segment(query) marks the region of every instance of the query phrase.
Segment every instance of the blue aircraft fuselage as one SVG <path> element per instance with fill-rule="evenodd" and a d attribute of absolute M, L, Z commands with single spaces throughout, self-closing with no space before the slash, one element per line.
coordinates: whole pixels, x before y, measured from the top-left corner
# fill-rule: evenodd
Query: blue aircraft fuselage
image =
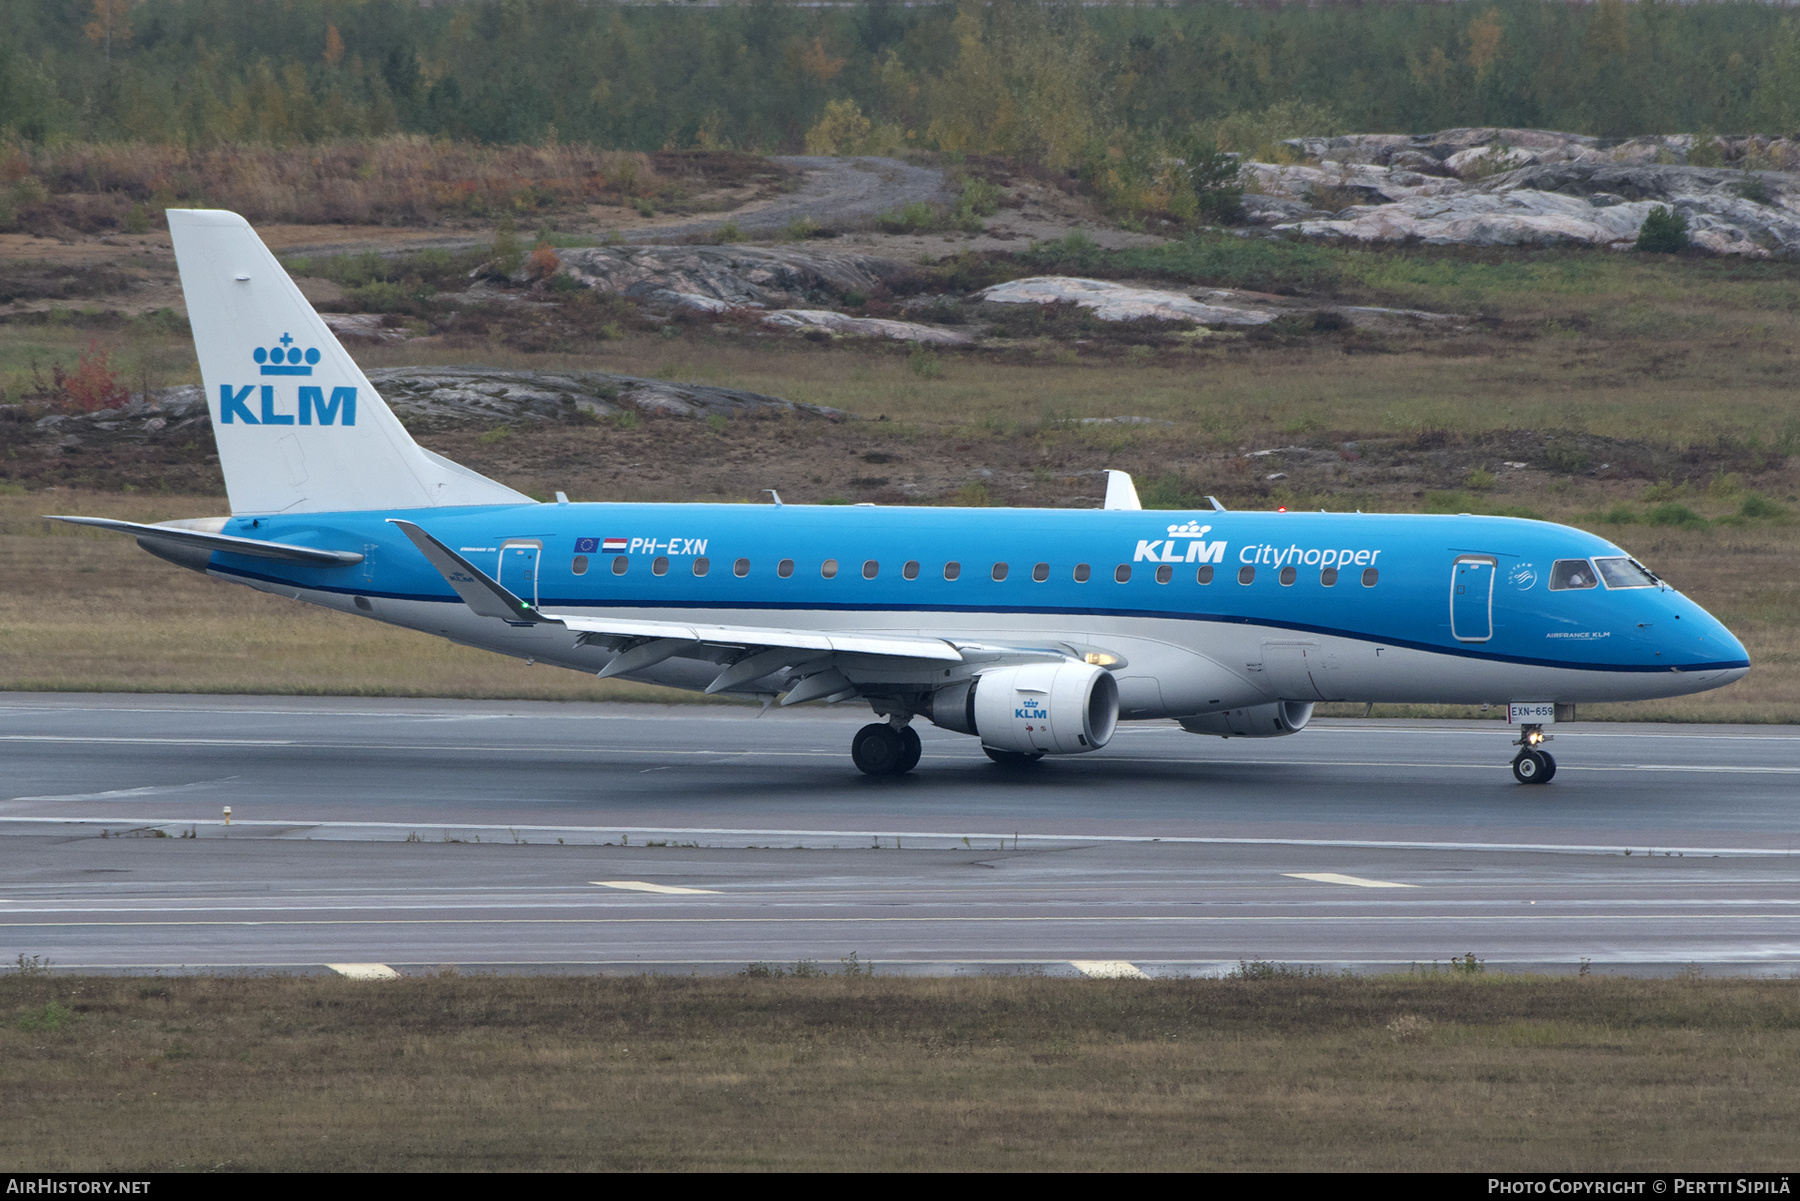
<path fill-rule="evenodd" d="M 539 609 L 693 619 L 706 614 L 781 626 L 803 621 L 830 628 L 1085 635 L 1096 644 L 1138 638 L 1177 652 L 1157 671 L 1180 673 L 1186 654 L 1206 659 L 1274 696 L 1283 690 L 1258 676 L 1255 649 L 1285 639 L 1323 639 L 1337 674 L 1296 699 L 1505 701 L 1527 695 L 1570 702 L 1668 696 L 1717 686 L 1749 668 L 1743 645 L 1699 605 L 1652 578 L 1596 580 L 1593 561 L 1628 559 L 1606 539 L 1556 523 L 1500 517 L 1317 513 L 677 504 L 545 504 L 230 519 L 226 534 L 365 554 L 360 565 L 321 567 L 216 553 L 210 568 L 216 574 L 513 653 L 585 668 L 592 661 L 547 653 L 542 638 L 509 642 L 502 631 L 485 640 L 443 621 L 462 605 L 444 580 L 387 519 L 410 519 Z M 1128 716 L 1178 716 L 1192 701 L 1128 705 Z M 1585 575 L 1560 568 L 1576 585 L 1551 588 L 1556 563 L 1589 562 Z M 1162 681 L 1161 692 L 1185 695 L 1179 681 Z"/>

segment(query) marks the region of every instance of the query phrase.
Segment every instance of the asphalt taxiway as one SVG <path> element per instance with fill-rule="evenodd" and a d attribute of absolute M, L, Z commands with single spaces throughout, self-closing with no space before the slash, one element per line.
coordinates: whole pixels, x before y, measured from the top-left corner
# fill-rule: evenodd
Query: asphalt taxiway
<path fill-rule="evenodd" d="M 988 763 L 973 740 L 925 727 L 921 766 L 903 779 L 865 779 L 849 764 L 848 739 L 867 714 L 812 708 L 800 711 L 442 701 L 7 694 L 0 703 L 0 950 L 73 970 L 321 969 L 327 964 L 527 970 L 739 970 L 751 962 L 875 962 L 880 970 L 1216 974 L 1249 959 L 1380 970 L 1474 954 L 1492 967 L 1773 973 L 1800 972 L 1800 732 L 1788 728 L 1573 724 L 1556 728 L 1557 779 L 1539 788 L 1511 781 L 1507 727 L 1495 722 L 1318 722 L 1294 738 L 1216 741 L 1162 723 L 1124 727 L 1106 750 L 1010 772 Z"/>

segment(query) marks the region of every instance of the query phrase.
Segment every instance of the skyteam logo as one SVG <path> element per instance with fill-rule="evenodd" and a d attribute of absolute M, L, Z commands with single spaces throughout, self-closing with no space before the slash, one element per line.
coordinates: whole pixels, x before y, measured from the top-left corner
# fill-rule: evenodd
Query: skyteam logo
<path fill-rule="evenodd" d="M 290 335 L 284 332 L 279 340 L 280 345 L 268 348 L 257 347 L 253 353 L 253 358 L 260 366 L 260 374 L 264 376 L 312 376 L 312 367 L 319 363 L 321 355 L 317 348 L 309 348 L 304 351 L 294 345 Z"/>
<path fill-rule="evenodd" d="M 294 411 L 285 411 L 286 398 L 278 394 L 274 384 L 236 386 L 224 383 L 220 396 L 220 424 L 296 426 L 321 425 L 355 426 L 357 390 L 354 386 L 332 387 L 328 400 L 322 386 L 298 386 Z M 289 376 L 310 377 L 322 358 L 319 349 L 294 346 L 292 336 L 284 332 L 276 345 L 255 348 L 252 354 L 262 376 Z M 253 410 L 248 402 L 254 391 L 260 391 L 258 408 Z"/>
<path fill-rule="evenodd" d="M 1167 540 L 1138 540 L 1133 560 L 1166 563 L 1223 563 L 1226 541 L 1204 541 L 1204 537 L 1213 527 L 1190 521 L 1185 523 L 1167 526 Z M 1185 552 L 1178 544 L 1186 542 Z"/>

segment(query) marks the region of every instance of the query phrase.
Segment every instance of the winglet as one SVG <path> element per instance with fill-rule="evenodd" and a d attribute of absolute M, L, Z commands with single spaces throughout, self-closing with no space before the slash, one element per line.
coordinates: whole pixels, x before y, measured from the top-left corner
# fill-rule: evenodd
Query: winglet
<path fill-rule="evenodd" d="M 414 523 L 403 519 L 388 519 L 389 523 L 396 525 L 440 573 L 469 608 L 481 616 L 494 617 L 514 623 L 533 624 L 562 624 L 554 619 L 548 618 Z"/>
<path fill-rule="evenodd" d="M 1119 470 L 1107 469 L 1108 482 L 1103 508 L 1109 510 L 1140 510 L 1142 506 L 1130 474 Z"/>

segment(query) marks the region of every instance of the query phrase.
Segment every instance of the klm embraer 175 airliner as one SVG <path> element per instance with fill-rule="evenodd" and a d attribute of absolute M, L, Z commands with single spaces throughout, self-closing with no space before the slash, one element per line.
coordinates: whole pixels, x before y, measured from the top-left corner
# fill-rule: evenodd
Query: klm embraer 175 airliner
<path fill-rule="evenodd" d="M 1747 652 L 1718 621 L 1604 538 L 1553 523 L 1496 517 L 1141 510 L 1128 476 L 1114 472 L 1103 511 L 685 504 L 540 503 L 417 445 L 244 219 L 224 211 L 168 212 L 232 515 L 146 525 L 94 518 L 59 519 L 129 533 L 149 552 L 220 580 L 577 671 L 783 704 L 864 700 L 879 719 L 857 731 L 850 754 L 866 774 L 909 772 L 921 756 L 915 717 L 975 738 L 1000 765 L 1102 750 L 1120 720 L 1173 719 L 1193 734 L 1263 738 L 1300 732 L 1319 701 L 1506 704 L 1520 731 L 1511 770 L 1521 783 L 1546 783 L 1556 771 L 1544 730 L 1579 704 L 1669 697 L 1716 688 L 1745 675 Z"/>

